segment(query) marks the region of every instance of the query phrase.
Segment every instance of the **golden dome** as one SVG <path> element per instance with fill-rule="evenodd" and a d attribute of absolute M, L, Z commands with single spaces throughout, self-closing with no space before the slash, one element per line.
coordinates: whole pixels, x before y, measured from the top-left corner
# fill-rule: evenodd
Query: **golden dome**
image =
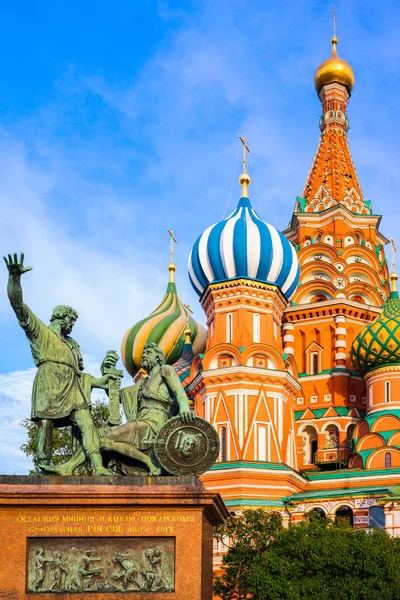
<path fill-rule="evenodd" d="M 354 86 L 355 80 L 354 72 L 349 64 L 338 56 L 336 47 L 338 40 L 335 36 L 332 39 L 332 50 L 331 57 L 320 64 L 315 73 L 314 78 L 315 87 L 318 94 L 324 85 L 336 82 L 346 86 L 350 94 Z"/>

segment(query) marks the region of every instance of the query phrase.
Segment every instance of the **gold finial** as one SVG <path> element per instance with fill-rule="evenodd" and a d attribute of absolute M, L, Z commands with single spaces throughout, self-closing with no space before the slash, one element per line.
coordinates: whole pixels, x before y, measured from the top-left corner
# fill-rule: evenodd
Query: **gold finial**
<path fill-rule="evenodd" d="M 176 271 L 176 267 L 174 263 L 174 243 L 177 244 L 177 241 L 172 230 L 168 229 L 167 230 L 171 238 L 170 241 L 170 264 L 168 265 L 168 269 L 170 273 L 170 283 L 174 283 L 174 272 Z"/>
<path fill-rule="evenodd" d="M 191 338 L 192 332 L 190 328 L 190 314 L 194 314 L 189 304 L 184 304 L 184 306 L 187 310 L 187 316 L 186 327 L 184 332 L 185 336 L 185 344 L 187 344 L 191 345 Z"/>
<path fill-rule="evenodd" d="M 333 18 L 333 36 L 331 40 L 332 45 L 331 56 L 320 64 L 317 69 L 314 76 L 314 82 L 317 93 L 320 94 L 321 89 L 326 85 L 333 83 L 339 83 L 345 86 L 350 94 L 355 84 L 355 78 L 353 70 L 349 64 L 338 56 L 337 51 L 337 46 L 338 40 L 337 35 L 337 25 L 336 12 L 334 6 L 332 6 Z"/>
<path fill-rule="evenodd" d="M 247 152 L 250 153 L 250 149 L 248 148 L 246 139 L 239 135 L 239 138 L 243 145 L 243 173 L 240 175 L 239 180 L 242 188 L 241 193 L 241 197 L 248 198 L 248 186 L 251 180 L 247 172 Z"/>
<path fill-rule="evenodd" d="M 391 291 L 393 292 L 397 292 L 397 282 L 398 276 L 395 270 L 395 260 L 396 250 L 394 238 L 391 238 L 390 241 L 391 241 L 392 249 L 392 271 L 390 275 L 391 285 Z"/>

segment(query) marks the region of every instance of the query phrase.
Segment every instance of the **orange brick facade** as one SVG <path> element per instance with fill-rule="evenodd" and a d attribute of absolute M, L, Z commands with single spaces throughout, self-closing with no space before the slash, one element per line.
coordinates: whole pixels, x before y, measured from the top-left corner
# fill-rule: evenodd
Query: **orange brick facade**
<path fill-rule="evenodd" d="M 284 235 L 295 247 L 300 269 L 300 280 L 291 302 L 287 302 L 279 287 L 248 278 L 236 278 L 208 284 L 200 299 L 207 320 L 208 332 L 206 352 L 195 359 L 191 369 L 189 389 L 197 414 L 209 420 L 217 429 L 221 442 L 220 460 L 201 478 L 207 487 L 220 493 L 229 507 L 236 511 L 245 507 L 260 506 L 279 512 L 286 522 L 302 519 L 308 510 L 317 509 L 332 517 L 340 510 L 346 510 L 356 526 L 374 525 L 374 518 L 391 533 L 397 536 L 400 523 L 395 500 L 396 487 L 400 482 L 400 365 L 385 366 L 365 374 L 356 370 L 351 359 L 352 344 L 358 333 L 377 318 L 390 295 L 389 273 L 384 248 L 389 241 L 379 230 L 381 217 L 373 213 L 370 201 L 365 199 L 349 152 L 347 105 L 354 81 L 351 67 L 337 57 L 335 41 L 331 58 L 327 60 L 329 74 L 320 75 L 323 64 L 316 73 L 316 86 L 322 106 L 320 143 L 302 195 L 297 199 L 291 221 Z"/>

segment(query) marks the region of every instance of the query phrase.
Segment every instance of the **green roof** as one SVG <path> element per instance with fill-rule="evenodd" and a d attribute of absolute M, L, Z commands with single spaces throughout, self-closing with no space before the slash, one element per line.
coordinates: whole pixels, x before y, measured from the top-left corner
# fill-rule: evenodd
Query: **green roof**
<path fill-rule="evenodd" d="M 314 490 L 306 492 L 300 492 L 287 497 L 282 500 L 290 502 L 293 501 L 298 501 L 316 498 L 331 498 L 343 496 L 363 496 L 373 494 L 380 495 L 389 494 L 389 487 L 357 487 L 359 488 L 354 488 L 322 490 Z"/>
<path fill-rule="evenodd" d="M 398 432 L 397 428 L 396 430 L 382 431 L 376 432 L 372 432 L 382 436 L 385 440 L 386 444 L 387 444 L 389 439 L 394 433 Z"/>
<path fill-rule="evenodd" d="M 347 416 L 348 414 L 354 407 L 350 408 L 339 406 L 341 407 L 334 407 L 335 411 L 337 412 L 339 416 Z"/>
<path fill-rule="evenodd" d="M 225 500 L 224 502 L 226 506 L 244 506 L 242 507 L 251 506 L 268 506 L 277 507 L 281 508 L 284 507 L 284 501 L 281 499 L 272 500 L 260 499 L 251 499 L 241 498 L 239 499 L 235 499 Z"/>
<path fill-rule="evenodd" d="M 369 449 L 357 452 L 357 454 L 361 456 L 363 461 L 363 466 L 365 467 L 367 459 L 377 448 L 371 448 L 373 449 Z"/>
<path fill-rule="evenodd" d="M 388 415 L 389 416 L 395 416 L 400 418 L 400 409 L 389 408 L 379 411 L 375 412 L 366 416 L 365 415 L 365 419 L 368 423 L 370 429 L 372 425 L 380 416 Z"/>
<path fill-rule="evenodd" d="M 362 469 L 344 469 L 336 471 L 322 471 L 315 473 L 308 473 L 304 475 L 308 480 L 313 481 L 337 479 L 358 478 L 358 477 L 363 478 L 367 477 L 371 478 L 378 475 L 389 475 L 400 475 L 400 467 L 389 469 L 370 469 L 366 470 Z"/>
<path fill-rule="evenodd" d="M 315 409 L 308 407 L 311 412 L 312 412 L 316 419 L 322 418 L 327 411 L 332 408 L 337 412 L 338 416 L 345 417 L 355 408 L 363 419 L 365 415 L 365 411 L 358 408 L 354 406 L 350 407 L 345 407 L 339 406 L 340 407 L 331 406 L 323 408 Z M 305 410 L 294 411 L 294 415 L 296 421 L 302 418 L 307 409 L 303 409 Z"/>
<path fill-rule="evenodd" d="M 290 467 L 282 463 L 278 463 L 263 461 L 237 461 L 231 462 L 232 461 L 224 463 L 217 463 L 213 465 L 210 469 L 210 471 L 221 470 L 226 470 L 235 469 L 239 468 L 244 469 L 254 468 L 264 470 L 268 469 L 272 470 L 276 470 L 287 471 L 292 473 L 300 477 L 302 477 L 297 471 Z"/>
<path fill-rule="evenodd" d="M 321 409 L 311 409 L 314 414 L 318 420 L 320 418 L 326 413 L 327 409 L 328 408 L 323 408 Z"/>

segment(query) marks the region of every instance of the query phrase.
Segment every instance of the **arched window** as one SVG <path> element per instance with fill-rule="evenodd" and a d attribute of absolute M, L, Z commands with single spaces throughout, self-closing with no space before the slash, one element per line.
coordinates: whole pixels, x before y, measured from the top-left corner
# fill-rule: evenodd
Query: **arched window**
<path fill-rule="evenodd" d="M 220 461 L 222 462 L 226 462 L 227 460 L 227 444 L 226 427 L 221 427 L 220 430 Z"/>
<path fill-rule="evenodd" d="M 322 237 L 319 233 L 319 235 L 317 235 L 315 239 L 315 243 L 317 243 L 317 244 L 321 242 Z"/>
<path fill-rule="evenodd" d="M 311 374 L 318 374 L 319 372 L 319 359 L 318 352 L 312 352 L 310 356 L 311 368 Z"/>
<path fill-rule="evenodd" d="M 390 383 L 391 382 L 387 381 L 385 383 L 385 403 L 390 402 Z"/>
<path fill-rule="evenodd" d="M 260 343 L 260 315 L 256 313 L 253 316 L 253 341 L 256 343 Z"/>
<path fill-rule="evenodd" d="M 348 520 L 350 525 L 353 526 L 353 512 L 351 508 L 347 506 L 342 506 L 336 511 L 335 515 L 335 519 L 342 518 L 346 519 Z"/>
<path fill-rule="evenodd" d="M 318 449 L 318 435 L 316 429 L 311 425 L 307 425 L 304 429 L 301 436 L 301 442 L 303 458 L 304 465 L 309 465 L 314 464 L 315 456 Z"/>
<path fill-rule="evenodd" d="M 386 468 L 390 468 L 392 465 L 391 458 L 391 454 L 392 453 L 389 452 L 385 453 L 384 462 L 385 469 Z"/>
<path fill-rule="evenodd" d="M 226 318 L 226 340 L 227 344 L 232 342 L 233 334 L 233 320 L 232 315 L 231 313 L 227 313 Z"/>

